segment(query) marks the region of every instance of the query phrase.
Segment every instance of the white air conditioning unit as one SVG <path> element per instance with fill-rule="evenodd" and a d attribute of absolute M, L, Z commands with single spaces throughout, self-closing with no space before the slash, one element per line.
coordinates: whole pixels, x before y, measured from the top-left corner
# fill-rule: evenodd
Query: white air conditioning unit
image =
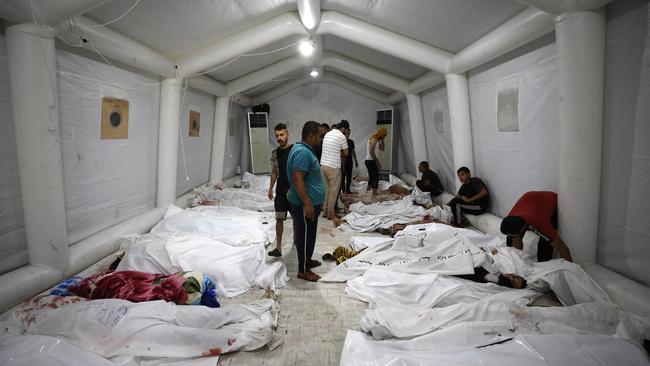
<path fill-rule="evenodd" d="M 393 142 L 396 141 L 394 134 L 396 132 L 395 125 L 395 111 L 392 109 L 381 109 L 377 110 L 377 120 L 376 118 L 377 128 L 382 127 L 387 129 L 388 133 L 387 137 L 384 140 L 384 151 L 377 150 L 379 160 L 381 164 L 381 172 L 388 173 L 392 172 L 393 154 Z"/>
<path fill-rule="evenodd" d="M 248 117 L 251 157 L 252 168 L 251 169 L 253 174 L 270 173 L 269 141 L 268 126 L 268 113 L 264 112 L 249 112 Z"/>

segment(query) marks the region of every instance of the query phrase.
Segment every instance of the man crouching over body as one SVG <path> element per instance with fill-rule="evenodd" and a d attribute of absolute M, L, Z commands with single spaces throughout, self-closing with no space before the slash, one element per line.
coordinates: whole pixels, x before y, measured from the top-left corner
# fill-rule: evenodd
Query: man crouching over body
<path fill-rule="evenodd" d="M 311 259 L 314 252 L 318 219 L 325 197 L 325 188 L 321 177 L 320 166 L 314 148 L 320 145 L 321 140 L 318 122 L 309 121 L 304 124 L 302 132 L 302 141 L 295 144 L 288 156 L 286 169 L 290 187 L 288 194 L 289 208 L 294 226 L 294 243 L 298 257 L 299 264 L 297 277 L 309 281 L 318 281 L 321 277 L 311 271 L 312 268 L 319 266 L 321 262 Z"/>

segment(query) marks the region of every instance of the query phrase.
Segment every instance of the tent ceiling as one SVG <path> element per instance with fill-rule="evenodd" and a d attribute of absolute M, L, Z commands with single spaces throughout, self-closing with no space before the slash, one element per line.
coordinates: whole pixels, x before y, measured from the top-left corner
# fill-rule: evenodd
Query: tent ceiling
<path fill-rule="evenodd" d="M 511 0 L 363 0 L 359 1 L 341 0 L 321 0 L 321 6 L 323 10 L 334 10 L 403 35 L 452 52 L 457 52 L 526 8 L 522 5 Z"/>
<path fill-rule="evenodd" d="M 111 28 L 158 51 L 171 58 L 181 55 L 212 41 L 237 32 L 289 11 L 298 11 L 294 0 L 169 0 L 142 0 L 122 19 L 110 25 Z M 133 5 L 135 0 L 114 0 L 85 14 L 89 18 L 101 23 L 115 19 L 123 14 Z"/>
<path fill-rule="evenodd" d="M 378 51 L 332 35 L 325 35 L 323 38 L 324 51 L 333 51 L 357 60 L 379 69 L 385 70 L 397 75 L 411 80 L 416 78 L 429 71 L 422 67 L 398 58 L 383 53 Z"/>
<path fill-rule="evenodd" d="M 172 59 L 287 12 L 297 12 L 296 0 L 139 0 L 112 0 L 83 14 L 100 24 L 118 19 L 107 27 L 149 47 Z M 320 0 L 322 11 L 336 11 L 445 50 L 456 52 L 470 44 L 526 8 L 514 0 Z M 333 35 L 323 35 L 323 51 L 332 51 L 409 80 L 414 80 L 429 70 L 401 59 Z M 220 82 L 227 83 L 291 56 L 296 52 L 297 47 L 290 47 L 280 51 L 258 56 L 242 57 L 220 68 L 218 64 L 210 69 L 219 68 L 207 75 Z M 250 54 L 262 53 L 282 48 L 299 40 L 301 36 L 291 36 L 248 52 Z M 348 73 L 347 78 L 381 91 L 390 91 L 385 87 Z M 257 94 L 274 86 L 278 82 L 270 81 L 243 93 Z M 297 69 L 293 74 L 305 72 Z"/>

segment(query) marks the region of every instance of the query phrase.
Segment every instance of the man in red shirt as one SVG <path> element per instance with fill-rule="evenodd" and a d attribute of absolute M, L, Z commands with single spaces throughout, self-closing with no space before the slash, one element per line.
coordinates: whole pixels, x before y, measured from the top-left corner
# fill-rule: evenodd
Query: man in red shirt
<path fill-rule="evenodd" d="M 543 191 L 532 191 L 524 194 L 516 203 L 510 212 L 508 216 L 504 218 L 501 224 L 500 231 L 507 236 L 507 245 L 519 249 L 523 249 L 523 236 L 527 230 L 531 230 L 541 238 L 538 243 L 537 256 L 538 262 L 547 261 L 552 258 L 553 247 L 558 250 L 561 257 L 568 261 L 572 261 L 571 253 L 569 249 L 559 236 L 557 230 L 557 194 L 553 192 Z"/>

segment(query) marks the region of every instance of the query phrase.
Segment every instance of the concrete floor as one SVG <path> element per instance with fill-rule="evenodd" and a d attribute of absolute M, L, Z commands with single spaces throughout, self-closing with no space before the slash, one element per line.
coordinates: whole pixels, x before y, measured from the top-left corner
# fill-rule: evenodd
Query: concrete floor
<path fill-rule="evenodd" d="M 265 348 L 251 352 L 240 352 L 221 356 L 218 365 L 338 365 L 347 329 L 358 329 L 359 320 L 367 307 L 366 303 L 348 298 L 345 294 L 346 283 L 312 283 L 296 278 L 298 262 L 292 243 L 292 227 L 290 219 L 285 222 L 283 245 L 283 257 L 278 259 L 286 265 L 290 279 L 287 286 L 277 291 L 276 296 L 280 306 L 279 322 L 277 331 L 284 337 L 284 344 L 272 351 Z M 333 251 L 337 246 L 347 246 L 350 237 L 362 235 L 375 236 L 380 234 L 347 233 L 336 229 L 331 221 L 320 217 L 314 258 L 323 262 L 322 266 L 315 268 L 313 272 L 323 275 L 335 266 L 334 262 L 322 261 L 321 257 L 324 253 Z M 242 295 L 231 299 L 223 299 L 222 304 L 243 303 L 261 298 L 265 295 L 263 290 L 253 289 Z M 273 249 L 274 244 L 267 248 Z"/>

